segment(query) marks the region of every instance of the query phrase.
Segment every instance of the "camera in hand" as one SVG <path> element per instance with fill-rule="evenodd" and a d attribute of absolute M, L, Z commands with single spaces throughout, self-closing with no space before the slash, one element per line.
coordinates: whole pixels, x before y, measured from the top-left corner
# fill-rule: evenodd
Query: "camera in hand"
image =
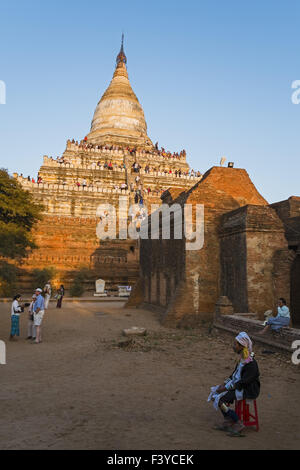
<path fill-rule="evenodd" d="M 21 305 L 21 310 L 23 313 L 25 308 L 30 306 L 30 303 L 26 302 L 28 303 L 23 303 L 25 304 Z"/>

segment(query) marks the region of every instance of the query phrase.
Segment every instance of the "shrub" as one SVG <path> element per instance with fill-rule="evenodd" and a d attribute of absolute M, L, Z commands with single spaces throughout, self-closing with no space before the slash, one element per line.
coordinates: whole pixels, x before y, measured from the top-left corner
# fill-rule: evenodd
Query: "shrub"
<path fill-rule="evenodd" d="M 85 286 L 84 286 L 86 279 L 88 279 L 90 272 L 87 268 L 82 268 L 81 270 L 76 273 L 70 287 L 70 293 L 71 297 L 81 297 L 85 290 Z"/>
<path fill-rule="evenodd" d="M 32 275 L 33 273 L 33 279 L 35 284 L 34 288 L 38 287 L 43 288 L 45 284 L 55 276 L 56 270 L 53 266 L 48 268 L 38 269 L 34 269 Z"/>
<path fill-rule="evenodd" d="M 73 297 L 81 297 L 83 294 L 85 289 L 84 288 L 82 281 L 81 281 L 78 279 L 74 279 L 70 287 L 70 296 Z"/>

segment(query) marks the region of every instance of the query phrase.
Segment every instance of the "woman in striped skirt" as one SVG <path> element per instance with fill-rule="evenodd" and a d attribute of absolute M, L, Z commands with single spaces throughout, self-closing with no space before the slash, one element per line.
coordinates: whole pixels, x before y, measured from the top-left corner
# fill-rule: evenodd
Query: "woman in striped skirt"
<path fill-rule="evenodd" d="M 19 321 L 20 313 L 24 311 L 24 307 L 19 304 L 20 299 L 21 301 L 21 296 L 22 295 L 18 294 L 14 296 L 11 308 L 11 325 L 10 340 L 13 340 L 15 336 L 19 336 L 20 335 L 19 326 Z"/>

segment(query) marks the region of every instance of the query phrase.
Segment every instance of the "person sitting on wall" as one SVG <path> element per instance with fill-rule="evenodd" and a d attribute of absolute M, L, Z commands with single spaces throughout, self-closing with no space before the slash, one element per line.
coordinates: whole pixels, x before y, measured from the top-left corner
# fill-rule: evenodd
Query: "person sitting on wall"
<path fill-rule="evenodd" d="M 264 329 L 259 333 L 257 334 L 261 335 L 264 335 L 270 328 L 274 331 L 279 331 L 282 327 L 286 327 L 289 326 L 290 320 L 290 314 L 289 309 L 286 304 L 286 300 L 284 298 L 280 298 L 278 302 L 278 313 L 276 317 L 270 316 L 267 321 Z"/>
<path fill-rule="evenodd" d="M 233 351 L 242 356 L 231 376 L 222 384 L 211 388 L 211 392 L 207 401 L 213 401 L 213 405 L 216 410 L 219 408 L 224 417 L 224 421 L 222 425 L 214 428 L 223 431 L 228 431 L 231 435 L 242 436 L 240 433 L 244 426 L 235 412 L 229 408 L 229 404 L 233 403 L 235 400 L 239 401 L 245 399 L 256 399 L 260 393 L 259 368 L 252 352 L 252 341 L 246 332 L 240 332 L 234 340 Z"/>

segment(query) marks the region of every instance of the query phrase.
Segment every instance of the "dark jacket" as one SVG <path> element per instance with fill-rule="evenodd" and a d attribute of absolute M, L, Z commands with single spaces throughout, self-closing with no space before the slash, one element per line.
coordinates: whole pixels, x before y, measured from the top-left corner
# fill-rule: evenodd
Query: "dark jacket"
<path fill-rule="evenodd" d="M 252 361 L 244 365 L 241 372 L 241 380 L 234 385 L 237 390 L 244 390 L 243 396 L 247 399 L 255 399 L 259 396 L 260 390 L 260 386 L 259 375 L 260 375 L 257 363 L 255 359 Z"/>

